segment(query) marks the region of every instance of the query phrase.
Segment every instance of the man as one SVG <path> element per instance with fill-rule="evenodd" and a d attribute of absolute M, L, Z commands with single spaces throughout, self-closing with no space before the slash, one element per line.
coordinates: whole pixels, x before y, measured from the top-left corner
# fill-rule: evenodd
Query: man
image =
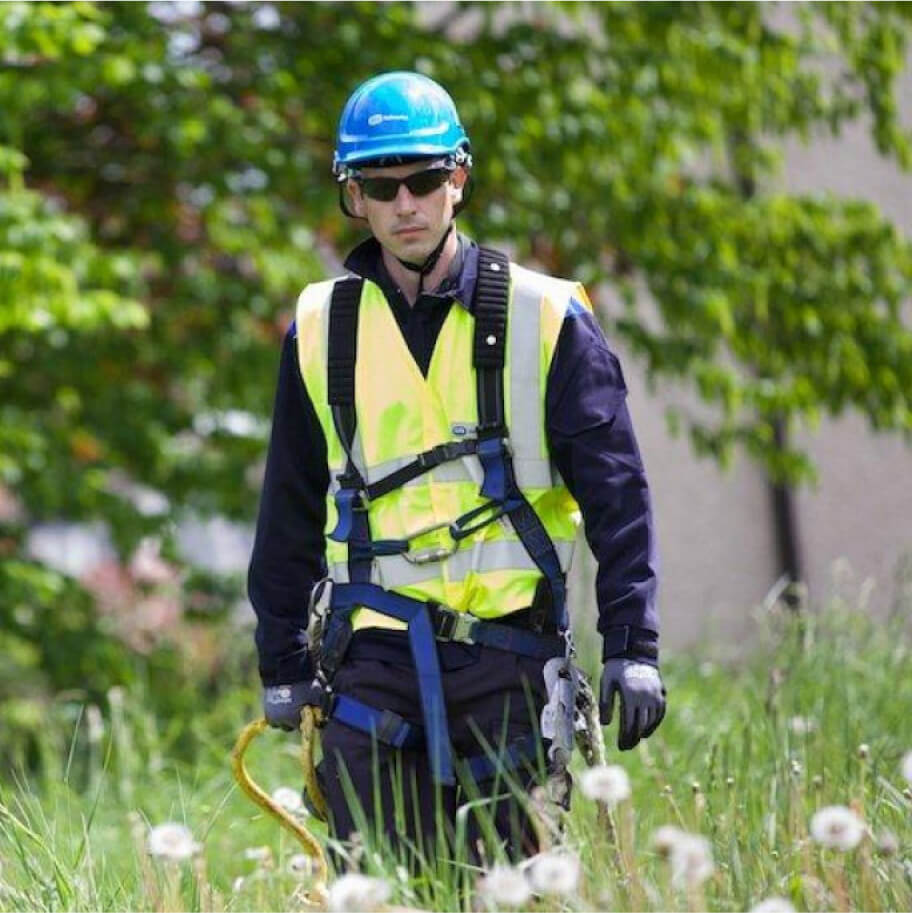
<path fill-rule="evenodd" d="M 536 760 L 565 761 L 570 747 L 575 674 L 571 666 L 565 583 L 580 513 L 598 566 L 596 594 L 603 645 L 599 713 L 609 724 L 616 692 L 620 700 L 618 748 L 629 750 L 658 727 L 666 706 L 658 669 L 655 547 L 647 485 L 625 401 L 625 382 L 580 285 L 528 271 L 455 232 L 452 220 L 466 201 L 472 162 L 469 142 L 450 97 L 437 83 L 416 73 L 392 72 L 370 79 L 354 92 L 341 115 L 334 168 L 345 214 L 366 221 L 372 234 L 345 261 L 351 277 L 307 286 L 285 340 L 249 586 L 255 611 L 266 717 L 275 727 L 297 728 L 304 704 L 320 705 L 327 716 L 320 773 L 337 839 L 367 827 L 420 855 L 444 840 L 471 843 L 486 830 L 476 815 L 462 832 L 453 824 L 463 803 L 485 808 L 494 831 L 514 856 L 534 848 L 534 838 L 516 794 L 534 783 Z M 310 591 L 316 626 L 306 635 Z"/>

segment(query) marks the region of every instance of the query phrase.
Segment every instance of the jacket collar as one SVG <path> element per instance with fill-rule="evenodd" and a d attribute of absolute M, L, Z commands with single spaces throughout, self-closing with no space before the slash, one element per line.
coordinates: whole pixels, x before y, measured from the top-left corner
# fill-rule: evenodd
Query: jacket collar
<path fill-rule="evenodd" d="M 451 262 L 448 273 L 437 289 L 422 292 L 421 298 L 444 298 L 455 301 L 471 313 L 477 276 L 478 262 L 478 248 L 476 243 L 461 233 L 457 233 L 458 245 L 456 254 Z M 392 295 L 402 295 L 390 276 L 383 262 L 381 247 L 376 238 L 370 237 L 353 249 L 344 262 L 345 269 L 378 285 L 389 300 Z"/>

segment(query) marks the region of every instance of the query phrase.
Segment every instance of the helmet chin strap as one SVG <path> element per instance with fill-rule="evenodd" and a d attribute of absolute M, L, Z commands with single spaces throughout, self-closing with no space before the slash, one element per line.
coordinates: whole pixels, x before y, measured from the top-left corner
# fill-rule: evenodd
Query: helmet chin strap
<path fill-rule="evenodd" d="M 440 241 L 421 264 L 407 261 L 400 258 L 396 258 L 404 267 L 413 272 L 417 272 L 419 275 L 418 295 L 422 294 L 424 278 L 431 272 L 432 272 L 438 261 L 444 246 L 449 236 L 453 230 L 453 221 L 451 221 Z"/>

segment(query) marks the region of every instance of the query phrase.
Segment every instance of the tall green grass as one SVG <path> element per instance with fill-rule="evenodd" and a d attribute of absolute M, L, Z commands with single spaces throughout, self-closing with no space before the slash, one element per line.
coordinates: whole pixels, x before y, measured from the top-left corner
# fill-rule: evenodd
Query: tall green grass
<path fill-rule="evenodd" d="M 907 605 L 880 621 L 836 598 L 825 611 L 794 616 L 779 607 L 761 615 L 750 650 L 726 660 L 706 651 L 667 656 L 663 669 L 671 698 L 667 718 L 653 738 L 626 755 L 609 750 L 610 761 L 625 766 L 633 785 L 632 796 L 607 815 L 576 791 L 563 843 L 582 860 L 582 879 L 574 895 L 533 899 L 527 909 L 692 909 L 747 910 L 771 894 L 786 898 L 798 909 L 912 909 L 912 790 L 901 774 L 901 757 L 912 748 L 912 670 Z M 198 747 L 194 763 L 169 761 L 182 730 L 147 715 L 142 694 L 116 695 L 102 733 L 94 710 L 77 723 L 67 755 L 32 779 L 15 778 L 0 785 L 0 910 L 279 910 L 303 908 L 305 883 L 289 870 L 288 862 L 301 848 L 234 788 L 227 757 L 237 729 L 257 712 L 254 693 L 236 697 L 186 725 Z M 392 858 L 365 849 L 364 868 L 392 884 L 392 904 L 437 909 L 477 907 L 482 900 L 471 890 L 480 872 L 431 859 L 422 875 L 411 877 Z M 710 839 L 715 872 L 701 885 L 672 885 L 667 862 L 652 842 L 653 832 L 666 823 Z M 809 820 L 816 809 L 833 804 L 850 806 L 863 818 L 868 832 L 858 847 L 846 853 L 820 847 L 809 836 Z M 298 785 L 297 746 L 292 738 L 269 732 L 251 752 L 250 766 L 265 789 Z M 162 865 L 144 852 L 148 827 L 166 821 L 185 822 L 204 851 L 192 861 Z"/>

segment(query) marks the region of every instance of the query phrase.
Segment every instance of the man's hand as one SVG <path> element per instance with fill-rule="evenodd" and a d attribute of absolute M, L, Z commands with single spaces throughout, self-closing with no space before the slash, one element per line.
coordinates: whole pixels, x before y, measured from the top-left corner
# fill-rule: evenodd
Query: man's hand
<path fill-rule="evenodd" d="M 324 692 L 318 681 L 311 681 L 265 687 L 263 697 L 264 715 L 270 726 L 288 731 L 298 730 L 301 724 L 301 712 L 303 707 L 308 705 L 321 706 Z"/>
<path fill-rule="evenodd" d="M 656 667 L 629 659 L 615 658 L 604 661 L 600 687 L 599 711 L 601 724 L 606 725 L 612 722 L 615 692 L 619 695 L 620 705 L 617 747 L 622 751 L 634 748 L 642 738 L 648 738 L 663 720 L 666 707 L 666 690 Z"/>

